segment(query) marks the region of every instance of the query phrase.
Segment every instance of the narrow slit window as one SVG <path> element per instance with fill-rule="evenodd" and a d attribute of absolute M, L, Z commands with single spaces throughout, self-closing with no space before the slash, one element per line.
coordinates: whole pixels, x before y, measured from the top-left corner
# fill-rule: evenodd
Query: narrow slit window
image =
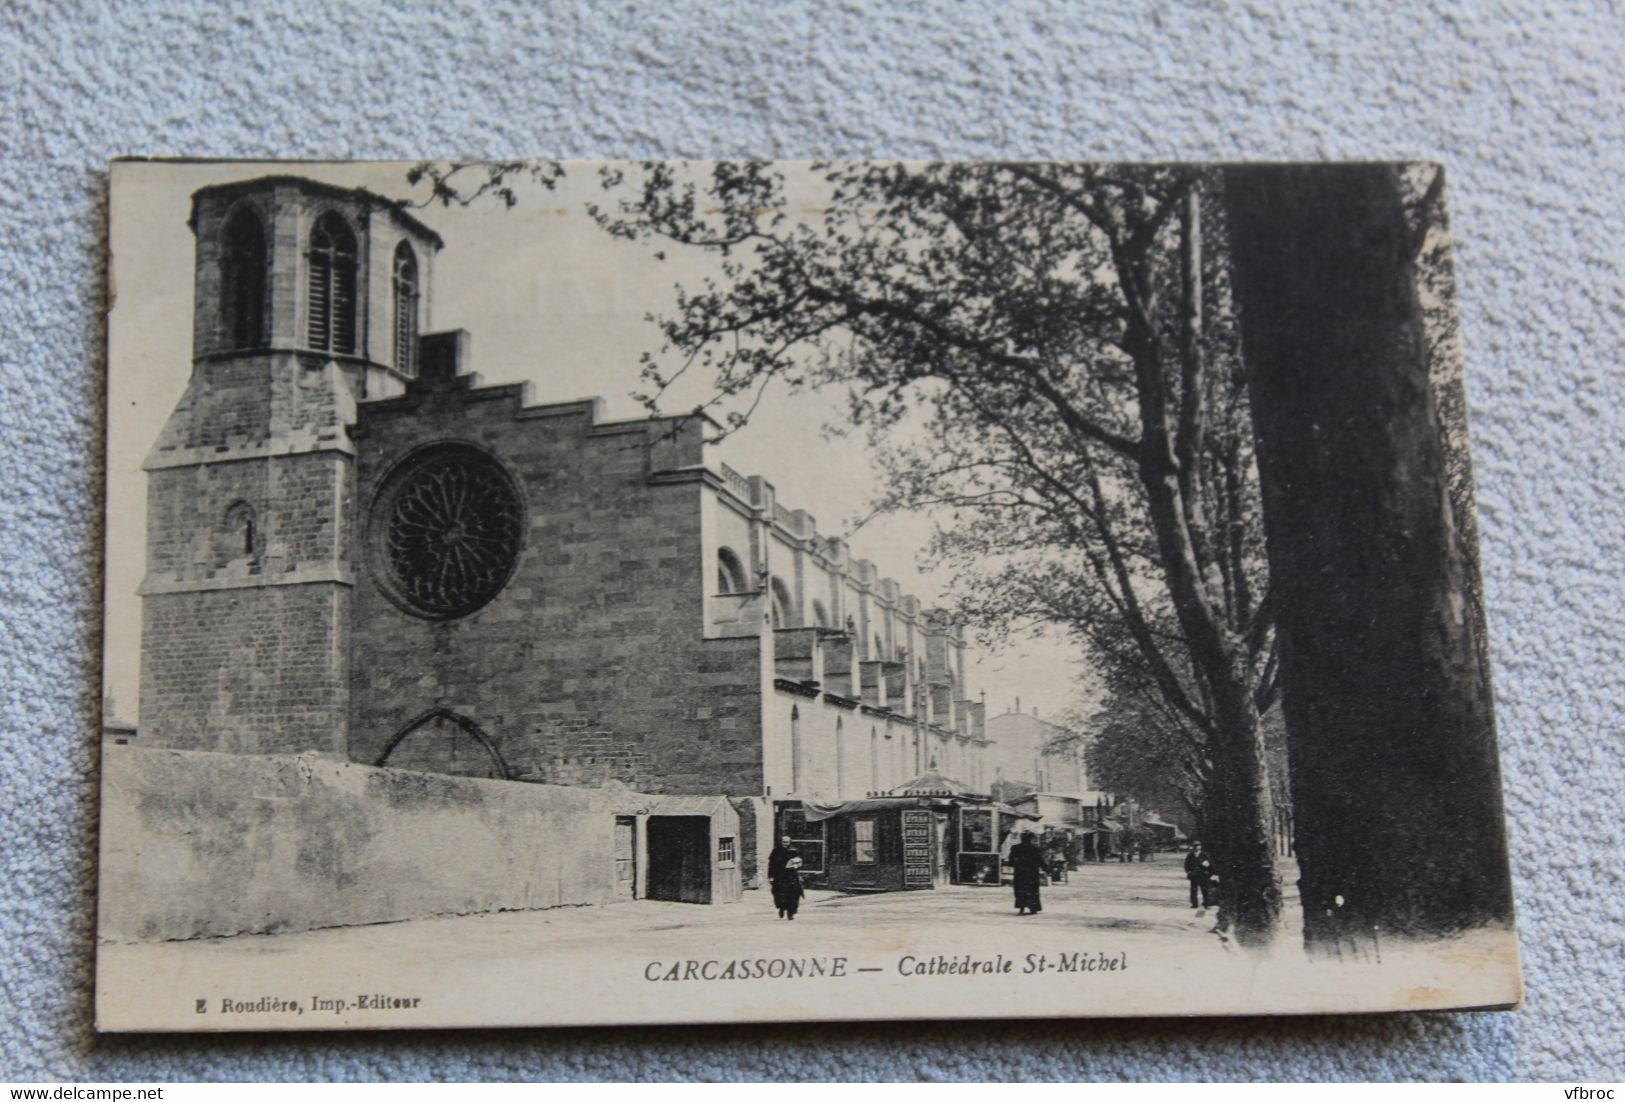
<path fill-rule="evenodd" d="M 394 358 L 397 369 L 405 375 L 415 376 L 419 325 L 419 285 L 417 261 L 411 247 L 403 240 L 396 250 L 393 275 L 394 305 Z"/>
<path fill-rule="evenodd" d="M 259 534 L 257 530 L 255 510 L 247 502 L 239 500 L 231 504 L 225 512 L 215 541 L 217 566 L 223 566 L 237 559 L 254 557 L 258 551 Z"/>

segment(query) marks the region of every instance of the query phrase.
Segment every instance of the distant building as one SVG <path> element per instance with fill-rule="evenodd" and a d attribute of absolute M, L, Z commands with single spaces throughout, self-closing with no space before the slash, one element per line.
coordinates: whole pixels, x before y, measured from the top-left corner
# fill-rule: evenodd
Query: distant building
<path fill-rule="evenodd" d="M 1093 803 L 1093 796 L 1084 759 L 1086 739 L 1083 733 L 1039 718 L 1036 707 L 1030 712 L 1022 712 L 1018 698 L 1014 710 L 988 719 L 986 723 L 987 736 L 991 743 L 986 752 L 987 763 L 1002 800 L 1030 792 L 1056 793 L 1081 797 L 1088 793 Z"/>

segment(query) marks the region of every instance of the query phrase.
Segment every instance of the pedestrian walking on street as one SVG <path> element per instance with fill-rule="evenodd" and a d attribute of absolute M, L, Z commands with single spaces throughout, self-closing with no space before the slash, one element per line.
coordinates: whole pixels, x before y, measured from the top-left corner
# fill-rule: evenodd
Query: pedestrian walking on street
<path fill-rule="evenodd" d="M 793 920 L 805 893 L 800 876 L 801 858 L 793 847 L 793 840 L 788 834 L 781 837 L 781 843 L 769 853 L 768 878 L 779 917 Z"/>
<path fill-rule="evenodd" d="M 804 898 L 805 892 L 800 873 L 803 863 L 799 855 L 788 859 L 779 887 L 775 889 L 775 897 L 784 918 L 793 921 L 799 909 L 800 902 Z"/>
<path fill-rule="evenodd" d="M 1051 885 L 1065 881 L 1068 868 L 1067 856 L 1063 849 L 1058 845 L 1045 852 L 1045 865 L 1048 878 Z"/>
<path fill-rule="evenodd" d="M 1193 909 L 1204 911 L 1211 905 L 1212 886 L 1215 879 L 1213 862 L 1210 855 L 1204 851 L 1202 843 L 1198 840 L 1192 842 L 1192 848 L 1186 856 L 1184 864 L 1185 873 L 1190 884 L 1190 904 Z"/>
<path fill-rule="evenodd" d="M 1013 872 L 1014 903 L 1020 915 L 1037 914 L 1042 910 L 1040 898 L 1040 879 L 1043 863 L 1043 853 L 1034 842 L 1034 834 L 1029 831 L 1021 833 L 1021 841 L 1011 849 L 1009 860 Z"/>

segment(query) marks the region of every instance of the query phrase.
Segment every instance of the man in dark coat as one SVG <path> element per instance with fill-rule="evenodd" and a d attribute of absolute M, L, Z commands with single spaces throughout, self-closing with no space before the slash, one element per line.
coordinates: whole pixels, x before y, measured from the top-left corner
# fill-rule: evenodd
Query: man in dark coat
<path fill-rule="evenodd" d="M 799 870 L 801 863 L 790 836 L 786 833 L 769 854 L 768 878 L 779 917 L 793 919 L 804 893 Z"/>
<path fill-rule="evenodd" d="M 1191 850 L 1186 856 L 1184 864 L 1185 873 L 1190 884 L 1190 904 L 1193 909 L 1207 909 L 1211 904 L 1211 895 L 1214 870 L 1211 855 L 1204 851 L 1202 844 L 1199 840 L 1193 842 Z"/>
<path fill-rule="evenodd" d="M 1034 842 L 1034 835 L 1031 831 L 1022 833 L 1020 842 L 1012 847 L 1009 859 L 1013 874 L 1014 904 L 1021 915 L 1040 913 L 1042 909 L 1040 899 L 1040 879 L 1043 863 L 1043 852 Z"/>

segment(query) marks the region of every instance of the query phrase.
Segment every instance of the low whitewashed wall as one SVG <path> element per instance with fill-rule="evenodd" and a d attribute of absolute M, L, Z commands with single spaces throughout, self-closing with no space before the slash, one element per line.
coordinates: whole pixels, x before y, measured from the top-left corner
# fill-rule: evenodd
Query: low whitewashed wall
<path fill-rule="evenodd" d="M 237 755 L 113 745 L 105 748 L 101 834 L 100 934 L 108 940 L 145 941 L 362 924 L 436 915 L 605 903 L 611 895 L 613 812 L 603 792 L 367 767 L 322 756 Z"/>

